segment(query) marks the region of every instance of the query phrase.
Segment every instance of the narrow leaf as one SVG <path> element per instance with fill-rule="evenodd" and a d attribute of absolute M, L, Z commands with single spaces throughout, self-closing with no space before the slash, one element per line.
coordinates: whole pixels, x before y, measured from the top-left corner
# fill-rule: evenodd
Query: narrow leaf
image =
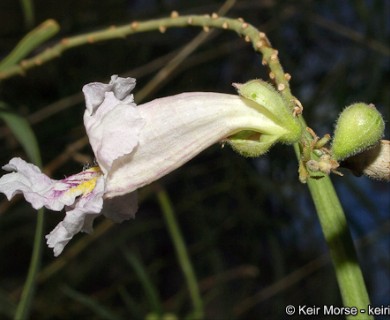
<path fill-rule="evenodd" d="M 0 101 L 0 118 L 3 119 L 16 138 L 22 146 L 31 161 L 39 166 L 41 165 L 41 159 L 40 155 L 39 148 L 35 135 L 27 120 L 15 113 L 10 110 L 5 103 Z"/>

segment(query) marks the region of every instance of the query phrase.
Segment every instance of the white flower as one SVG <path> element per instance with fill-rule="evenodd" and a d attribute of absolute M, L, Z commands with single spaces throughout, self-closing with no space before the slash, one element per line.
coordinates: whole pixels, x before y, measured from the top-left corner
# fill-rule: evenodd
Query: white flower
<path fill-rule="evenodd" d="M 104 188 L 104 177 L 98 167 L 93 167 L 74 175 L 61 180 L 53 180 L 42 173 L 39 168 L 32 164 L 27 163 L 23 160 L 19 158 L 14 158 L 6 165 L 2 167 L 5 171 L 15 171 L 0 178 L 0 192 L 4 193 L 10 200 L 15 194 L 22 193 L 27 201 L 36 209 L 44 207 L 56 211 L 60 211 L 65 207 L 67 212 L 63 221 L 59 223 L 51 233 L 46 236 L 48 246 L 54 249 L 55 256 L 58 256 L 74 235 L 81 231 L 89 233 L 92 232 L 92 225 L 94 218 L 101 214 L 103 214 L 115 221 L 120 222 L 126 219 L 133 217 L 137 209 L 136 193 L 131 194 L 103 202 Z M 110 210 L 114 204 L 116 210 Z"/>
<path fill-rule="evenodd" d="M 264 107 L 254 102 L 235 95 L 199 92 L 189 93 L 158 99 L 136 107 L 131 91 L 135 86 L 135 79 L 112 76 L 110 84 L 92 83 L 83 87 L 86 103 L 86 110 L 84 116 L 84 124 L 99 167 L 90 168 L 80 173 L 61 180 L 52 180 L 41 172 L 39 168 L 18 158 L 14 158 L 2 169 L 13 172 L 0 177 L 0 191 L 10 199 L 16 194 L 22 193 L 27 201 L 36 209 L 43 207 L 60 212 L 65 206 L 66 216 L 46 238 L 49 247 L 54 248 L 54 255 L 58 256 L 72 237 L 80 231 L 91 232 L 93 221 L 98 215 L 103 214 L 116 222 L 120 222 L 134 216 L 137 209 L 137 199 L 135 190 L 154 181 L 179 167 L 215 142 L 226 141 L 237 133 L 236 145 L 238 149 L 247 143 L 259 147 L 258 154 L 266 152 L 273 143 L 289 134 L 289 130 Z M 251 140 L 249 132 L 256 133 L 255 140 Z M 239 135 L 244 132 L 245 140 Z"/>
<path fill-rule="evenodd" d="M 84 115 L 84 121 L 90 142 L 100 167 L 106 177 L 105 196 L 109 198 L 128 193 L 152 182 L 179 167 L 203 150 L 215 143 L 226 139 L 236 133 L 243 131 L 252 131 L 262 133 L 263 137 L 269 137 L 265 151 L 280 137 L 286 134 L 287 130 L 276 120 L 269 116 L 269 111 L 254 102 L 235 95 L 207 92 L 182 93 L 178 95 L 162 98 L 137 106 L 133 103 L 133 97 L 122 87 L 134 87 L 134 79 L 129 78 L 125 79 L 113 76 L 111 82 L 117 85 L 112 87 L 98 83 L 86 85 L 83 89 L 86 99 L 87 110 Z"/>

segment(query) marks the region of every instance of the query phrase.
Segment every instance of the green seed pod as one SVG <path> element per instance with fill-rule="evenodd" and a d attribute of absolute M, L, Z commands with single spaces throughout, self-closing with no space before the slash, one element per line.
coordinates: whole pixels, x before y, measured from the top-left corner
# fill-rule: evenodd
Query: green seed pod
<path fill-rule="evenodd" d="M 384 131 L 384 120 L 373 104 L 368 105 L 364 103 L 355 103 L 344 109 L 338 119 L 336 124 L 332 146 L 332 151 L 333 155 L 336 160 L 342 160 L 361 152 L 377 143 L 382 138 Z"/>
<path fill-rule="evenodd" d="M 302 130 L 301 126 L 296 117 L 293 116 L 293 112 L 288 103 L 282 95 L 270 84 L 261 80 L 255 79 L 257 80 L 251 80 L 244 84 L 233 84 L 237 89 L 240 96 L 253 101 L 257 103 L 260 111 L 277 123 L 282 127 L 286 129 L 286 134 L 277 138 L 278 140 L 285 143 L 294 143 L 300 138 Z"/>

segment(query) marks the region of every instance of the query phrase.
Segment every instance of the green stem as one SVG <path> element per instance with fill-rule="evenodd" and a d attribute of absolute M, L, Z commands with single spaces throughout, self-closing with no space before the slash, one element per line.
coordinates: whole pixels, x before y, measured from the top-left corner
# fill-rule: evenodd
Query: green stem
<path fill-rule="evenodd" d="M 23 290 L 14 317 L 15 320 L 19 320 L 28 319 L 29 317 L 37 283 L 37 278 L 41 263 L 42 249 L 43 245 L 44 223 L 44 207 L 37 211 L 37 219 L 34 238 L 32 254 L 28 271 L 27 278 L 24 284 Z M 25 119 L 10 113 L 7 115 L 3 114 L 3 117 L 8 125 L 20 142 L 32 162 L 41 167 L 42 167 L 41 155 L 35 135 Z"/>
<path fill-rule="evenodd" d="M 56 34 L 59 30 L 59 26 L 55 20 L 49 19 L 44 22 L 28 33 L 22 38 L 16 46 L 0 63 L 0 71 L 6 70 L 9 68 L 17 67 L 17 64 L 35 49 L 40 45 L 48 40 Z"/>
<path fill-rule="evenodd" d="M 125 258 L 129 263 L 132 267 L 137 276 L 140 281 L 151 308 L 154 313 L 160 316 L 163 314 L 163 310 L 159 296 L 157 291 L 149 275 L 148 274 L 146 269 L 142 263 L 140 258 L 134 253 L 129 252 L 124 249 L 122 251 Z"/>
<path fill-rule="evenodd" d="M 270 68 L 274 65 L 280 65 L 278 61 L 277 51 L 272 48 L 265 34 L 261 32 L 253 26 L 240 19 L 235 19 L 220 17 L 216 14 L 199 16 L 199 15 L 178 16 L 173 13 L 171 17 L 140 22 L 135 21 L 129 24 L 121 26 L 112 26 L 104 30 L 101 30 L 63 39 L 49 48 L 31 58 L 21 61 L 18 65 L 14 64 L 8 64 L 4 65 L 0 73 L 0 80 L 8 78 L 17 75 L 23 75 L 26 70 L 40 66 L 44 63 L 56 58 L 69 49 L 89 44 L 121 38 L 137 33 L 159 30 L 163 33 L 169 28 L 176 27 L 202 27 L 207 33 L 210 28 L 215 28 L 233 31 L 242 36 L 246 41 L 251 43 L 255 51 L 263 53 L 264 63 L 270 64 Z M 275 78 L 278 82 L 288 86 L 288 79 L 284 78 L 284 74 L 275 73 Z"/>
<path fill-rule="evenodd" d="M 194 311 L 191 318 L 194 319 L 203 319 L 203 302 L 200 293 L 197 281 L 184 240 L 175 217 L 174 211 L 168 196 L 165 190 L 161 190 L 157 192 L 157 194 L 159 203 L 163 212 L 164 218 L 166 222 L 169 232 L 173 242 L 180 265 L 185 277 L 193 305 Z"/>
<path fill-rule="evenodd" d="M 36 280 L 37 276 L 40 266 L 42 251 L 43 236 L 44 224 L 44 209 L 40 209 L 37 213 L 37 222 L 34 239 L 34 243 L 32 256 L 28 272 L 27 278 L 24 285 L 20 301 L 17 308 L 14 318 L 16 320 L 28 319 L 32 303 L 35 291 L 36 284 Z"/>
<path fill-rule="evenodd" d="M 339 285 L 344 306 L 351 307 L 356 307 L 358 310 L 363 309 L 367 312 L 367 308 L 370 303 L 363 277 L 358 261 L 352 239 L 344 213 L 333 186 L 329 177 L 327 176 L 320 179 L 308 179 L 308 186 L 312 196 L 322 228 L 326 241 L 328 245 Z M 374 319 L 365 313 L 359 313 L 366 319 Z M 357 317 L 351 316 L 346 319 L 354 319 Z"/>
<path fill-rule="evenodd" d="M 26 29 L 29 29 L 33 27 L 35 19 L 34 10 L 34 5 L 32 0 L 20 0 L 20 3 L 22 7 Z"/>

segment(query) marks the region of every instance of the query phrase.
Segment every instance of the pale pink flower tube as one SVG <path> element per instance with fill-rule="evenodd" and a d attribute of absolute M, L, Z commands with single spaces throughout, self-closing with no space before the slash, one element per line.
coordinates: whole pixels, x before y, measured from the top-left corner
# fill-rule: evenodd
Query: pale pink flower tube
<path fill-rule="evenodd" d="M 126 96 L 123 101 L 119 100 L 115 90 L 122 86 L 110 88 L 104 87 L 99 84 L 90 84 L 83 87 L 83 91 L 86 97 L 87 109 L 84 115 L 84 121 L 90 142 L 100 167 L 106 176 L 106 184 L 105 197 L 113 197 L 130 192 L 150 183 L 179 167 L 205 149 L 215 143 L 225 139 L 231 135 L 243 130 L 251 130 L 265 134 L 276 135 L 281 135 L 287 130 L 263 114 L 260 106 L 253 102 L 234 95 L 206 92 L 193 92 L 157 99 L 139 106 L 135 106 L 131 95 Z M 126 79 L 119 78 L 123 86 Z M 102 99 L 95 99 L 96 95 Z"/>

